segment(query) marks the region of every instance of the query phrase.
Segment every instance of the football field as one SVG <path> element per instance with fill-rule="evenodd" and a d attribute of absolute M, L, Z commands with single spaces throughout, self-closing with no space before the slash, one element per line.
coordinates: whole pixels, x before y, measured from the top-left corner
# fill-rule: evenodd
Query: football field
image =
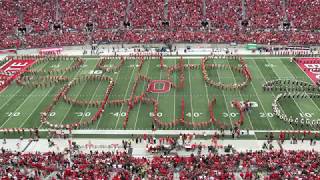
<path fill-rule="evenodd" d="M 252 78 L 243 89 L 232 88 L 246 81 L 246 77 L 235 67 L 241 67 L 238 60 L 230 58 L 211 58 L 205 63 L 208 78 L 218 86 L 223 84 L 231 88 L 220 88 L 212 86 L 205 82 L 203 73 L 201 68 L 202 58 L 189 56 L 181 57 L 163 57 L 163 68 L 159 57 L 147 58 L 124 58 L 122 61 L 120 57 L 110 58 L 100 62 L 100 57 L 87 57 L 78 57 L 83 60 L 80 66 L 72 68 L 76 63 L 75 58 L 62 58 L 53 60 L 49 59 L 40 63 L 34 63 L 22 76 L 20 84 L 14 81 L 0 94 L 0 128 L 33 128 L 46 129 L 52 127 L 73 126 L 74 128 L 87 129 L 113 130 L 117 129 L 138 130 L 150 130 L 153 126 L 159 129 L 217 129 L 234 127 L 236 122 L 240 119 L 241 113 L 231 102 L 250 102 L 250 109 L 244 113 L 242 129 L 257 130 L 318 130 L 320 125 L 310 125 L 306 123 L 290 123 L 280 119 L 272 112 L 272 104 L 276 96 L 281 92 L 277 90 L 264 91 L 262 87 L 265 82 L 279 79 L 284 80 L 312 82 L 303 70 L 294 62 L 290 62 L 289 57 L 249 56 L 243 58 Z M 316 120 L 320 119 L 320 98 L 311 96 L 301 98 L 283 98 L 278 104 L 282 113 L 295 119 Z M 69 83 L 68 91 L 54 102 L 54 98 L 65 89 Z M 214 100 L 215 104 L 211 107 L 214 118 L 213 122 L 209 104 Z M 114 84 L 106 98 L 106 92 L 112 83 Z M 41 115 L 45 116 L 46 122 L 40 123 Z M 149 100 L 157 103 L 145 103 Z M 98 77 L 107 77 L 110 79 L 103 79 Z M 169 90 L 165 85 L 170 84 Z M 155 115 L 159 122 L 155 122 Z M 311 92 L 317 94 L 318 90 Z M 101 106 L 105 98 L 105 104 Z"/>

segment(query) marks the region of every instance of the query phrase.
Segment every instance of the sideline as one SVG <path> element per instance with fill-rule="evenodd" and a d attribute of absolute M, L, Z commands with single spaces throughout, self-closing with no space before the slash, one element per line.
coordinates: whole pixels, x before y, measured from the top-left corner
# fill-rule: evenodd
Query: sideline
<path fill-rule="evenodd" d="M 216 133 L 220 133 L 220 130 L 178 130 L 180 129 L 172 130 L 158 130 L 154 131 L 150 130 L 109 130 L 98 130 L 94 129 L 86 130 L 80 129 L 82 130 L 72 130 L 72 134 L 82 135 L 90 135 L 90 134 L 94 135 L 98 134 L 107 135 L 140 135 L 144 134 L 153 135 L 173 135 L 188 134 L 192 134 L 194 133 L 198 135 L 204 133 L 204 132 L 208 135 L 212 135 Z M 249 135 L 253 135 L 256 133 L 268 133 L 273 132 L 271 133 L 289 132 L 287 131 L 293 132 L 300 131 L 298 130 L 249 130 Z M 50 130 L 46 129 L 39 129 L 39 132 L 47 132 Z M 230 130 L 225 130 L 225 135 L 231 135 Z M 69 130 L 61 130 L 64 134 L 69 134 Z M 313 133 L 320 133 L 320 131 L 318 130 L 314 130 L 309 132 Z M 246 136 L 247 134 L 247 130 L 241 130 L 241 134 L 243 132 Z M 4 132 L 6 130 L 1 129 L 0 132 Z"/>

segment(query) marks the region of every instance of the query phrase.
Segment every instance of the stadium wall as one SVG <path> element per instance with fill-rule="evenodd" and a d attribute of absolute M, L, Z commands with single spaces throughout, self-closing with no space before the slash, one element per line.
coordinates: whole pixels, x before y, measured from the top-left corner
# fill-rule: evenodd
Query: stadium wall
<path fill-rule="evenodd" d="M 237 54 L 246 55 L 250 55 L 254 54 L 259 55 L 259 52 L 254 52 L 251 50 L 246 50 L 247 44 L 212 44 L 180 43 L 172 44 L 172 49 L 177 48 L 179 52 L 179 55 L 210 55 L 213 49 L 220 49 L 227 48 L 230 50 L 241 50 L 239 51 L 235 51 L 232 53 Z M 117 53 L 123 55 L 128 55 L 131 53 L 136 53 L 133 49 L 142 48 L 155 49 L 160 49 L 163 47 L 168 47 L 167 44 L 101 44 L 98 49 L 103 52 L 99 55 L 113 55 L 112 51 L 113 47 Z M 64 46 L 62 55 L 83 55 L 83 51 L 91 52 L 91 45 L 84 45 L 82 46 Z M 42 48 L 36 48 L 34 49 L 21 49 L 17 50 L 17 55 L 38 55 L 41 49 Z M 271 47 L 275 48 L 288 47 L 281 45 L 266 45 L 259 44 L 256 46 L 260 47 L 271 48 Z M 310 48 L 317 49 L 320 53 L 320 46 L 310 46 Z M 188 49 L 186 54 L 184 53 L 184 49 Z M 214 52 L 218 55 L 219 53 Z M 91 54 L 86 54 L 89 55 Z"/>

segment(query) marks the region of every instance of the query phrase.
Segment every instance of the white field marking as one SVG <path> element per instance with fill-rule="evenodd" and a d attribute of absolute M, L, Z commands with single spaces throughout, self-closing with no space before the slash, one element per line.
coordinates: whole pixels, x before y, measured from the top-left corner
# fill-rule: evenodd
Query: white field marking
<path fill-rule="evenodd" d="M 12 96 L 6 103 L 2 104 L 2 107 L 1 105 L 0 110 L 7 104 L 9 103 L 11 99 L 15 97 L 17 93 L 18 94 L 23 88 L 24 87 L 19 87 L 22 89 L 18 90 L 17 91 L 13 96 L 12 94 Z M 48 64 L 50 62 L 46 62 L 45 64 L 44 62 L 44 66 Z M 24 95 L 27 96 L 29 95 Z M 1 93 L 0 95 L 1 97 Z M 35 96 L 37 96 L 36 94 Z"/>
<path fill-rule="evenodd" d="M 17 91 L 15 94 L 11 96 L 12 97 L 8 99 L 6 103 L 2 104 L 2 107 L 1 105 L 0 110 L 6 105 L 9 103 L 12 98 L 16 97 L 16 94 L 18 94 L 23 88 L 24 87 L 20 87 L 19 91 L 18 89 Z M 26 94 L 25 96 L 27 96 Z"/>
<path fill-rule="evenodd" d="M 301 113 L 303 113 L 302 109 L 301 108 L 294 98 L 292 98 L 298 108 Z M 290 78 L 295 78 L 293 74 L 292 75 L 291 73 L 286 67 L 282 62 L 281 59 L 280 61 L 287 70 L 291 75 Z M 272 69 L 272 70 L 276 75 L 279 79 L 278 73 L 277 75 L 277 72 Z"/>
<path fill-rule="evenodd" d="M 95 90 L 94 93 L 95 94 L 101 83 L 101 81 L 100 81 Z M 86 108 L 84 112 L 83 110 L 83 113 L 87 113 L 88 111 L 89 106 L 88 104 Z M 83 115 L 82 114 L 80 121 L 78 122 L 82 122 L 83 118 L 86 117 L 88 117 Z M 90 99 L 90 102 L 93 98 L 94 97 L 96 96 L 92 96 Z M 91 115 L 91 112 L 90 113 Z M 89 114 L 89 116 L 90 116 L 90 115 Z"/>
<path fill-rule="evenodd" d="M 204 131 L 194 130 L 156 130 L 158 131 L 154 132 L 151 130 L 112 130 L 108 129 L 106 130 L 86 129 L 80 129 L 78 130 L 72 130 L 72 134 L 77 134 L 88 135 L 93 134 L 91 135 L 101 134 L 105 134 L 120 135 L 118 134 L 129 135 L 134 134 L 140 135 L 144 133 L 155 135 L 153 134 L 160 135 L 178 135 L 181 133 L 185 133 L 185 134 L 189 133 L 193 134 L 194 133 L 198 134 Z M 283 130 L 250 130 L 250 132 L 259 133 L 268 133 L 272 132 L 277 133 L 285 131 L 289 131 L 291 130 L 287 130 L 281 129 Z M 216 132 L 220 132 L 220 130 L 204 130 L 209 134 L 207 135 L 212 135 L 216 133 Z M 39 132 L 48 132 L 48 129 L 39 129 Z M 320 132 L 315 130 L 311 130 L 312 134 L 313 133 Z M 68 134 L 68 130 L 63 130 L 61 131 Z M 226 131 L 226 134 L 229 135 L 229 131 Z M 4 132 L 3 128 L 0 132 Z"/>
<path fill-rule="evenodd" d="M 44 99 L 45 98 L 43 98 L 40 103 L 39 102 L 37 106 L 33 111 L 28 117 L 29 118 L 27 118 L 23 121 L 22 125 L 20 125 L 21 128 L 23 124 L 24 125 L 25 123 L 35 111 L 37 109 Z M 27 101 L 30 97 L 31 97 L 33 96 L 29 96 L 17 107 L 15 111 L 18 111 Z M 10 117 L 2 124 L 0 128 L 2 128 L 12 117 L 12 116 Z M 52 88 L 54 87 L 50 88 L 50 91 L 49 91 L 45 94 L 48 95 L 51 90 L 51 89 L 54 89 Z M 36 91 L 32 90 L 32 94 L 33 93 Z M 45 95 L 44 97 L 46 97 Z M 47 63 L 46 64 L 47 66 Z"/>
<path fill-rule="evenodd" d="M 185 59 L 200 59 L 208 56 L 209 54 L 208 55 L 190 56 L 182 56 Z M 181 56 L 164 56 L 163 58 L 166 59 L 170 59 L 181 58 Z M 255 56 L 253 57 L 247 57 L 245 58 L 256 59 L 263 59 L 264 57 Z M 275 57 L 268 57 L 268 59 L 278 59 L 279 57 L 277 56 Z M 293 55 L 291 56 L 283 56 L 280 58 L 288 58 L 293 57 Z M 217 60 L 219 60 L 218 58 Z"/>
<path fill-rule="evenodd" d="M 60 64 L 56 64 L 58 65 L 51 65 L 51 68 L 58 69 L 56 68 L 60 68 Z"/>
<path fill-rule="evenodd" d="M 112 68 L 113 66 L 114 65 L 110 64 L 111 63 L 113 59 L 111 59 L 111 60 L 108 65 L 104 65 L 104 67 L 107 67 Z"/>
<path fill-rule="evenodd" d="M 45 95 L 40 102 L 39 104 L 38 102 L 38 104 L 34 109 L 31 114 L 27 117 L 19 127 L 20 128 L 24 126 L 24 125 L 31 116 L 36 110 L 44 100 L 46 97 Z M 47 91 L 46 95 L 50 94 L 48 93 L 51 92 L 51 90 L 52 90 L 54 86 L 52 88 L 51 87 L 49 91 L 48 89 L 48 92 Z"/>
<path fill-rule="evenodd" d="M 318 110 L 319 113 L 320 111 L 319 107 L 315 104 L 314 100 L 309 97 L 309 95 L 307 96 L 308 98 L 314 105 Z M 282 63 L 284 62 L 280 61 L 285 67 L 287 70 L 292 76 L 293 77 L 295 77 L 287 67 L 285 64 Z M 294 100 L 298 107 L 300 106 L 296 103 L 296 102 L 294 98 L 291 98 Z M 302 112 L 300 108 L 299 108 L 301 112 L 302 114 L 303 112 L 303 110 Z"/>
<path fill-rule="evenodd" d="M 159 101 L 159 97 L 160 93 L 158 93 L 157 98 L 158 103 L 160 104 Z M 160 69 L 160 81 L 161 79 L 162 73 L 162 69 Z M 160 65 L 158 66 L 157 64 L 157 67 L 160 67 Z M 164 85 L 163 88 L 164 90 Z"/>
<path fill-rule="evenodd" d="M 93 94 L 93 96 L 91 96 L 90 101 L 92 101 L 92 100 L 95 96 L 96 93 L 100 86 L 102 81 L 100 81 Z M 84 112 L 88 112 L 87 111 L 89 107 L 89 106 L 88 104 Z M 82 116 L 80 120 L 80 124 L 83 120 L 84 116 Z M 108 63 L 111 63 L 113 59 L 110 59 L 112 60 Z"/>
<path fill-rule="evenodd" d="M 23 126 L 26 122 L 31 116 L 40 105 L 47 96 L 49 93 L 54 87 L 55 86 L 52 86 L 46 95 L 45 95 L 41 101 L 34 110 L 23 123 L 20 127 L 20 128 L 23 127 Z M 63 75 L 67 72 L 65 72 L 61 75 Z M 41 123 L 40 128 L 42 125 Z"/>
<path fill-rule="evenodd" d="M 301 68 L 303 67 L 299 67 L 301 66 L 295 61 L 294 61 L 296 65 L 297 66 L 298 66 L 301 71 L 305 73 L 304 74 L 309 78 L 307 79 L 311 80 L 312 83 L 314 83 L 310 76 Z M 304 65 L 304 67 L 305 67 L 305 66 Z"/>
<path fill-rule="evenodd" d="M 249 59 L 265 59 L 266 57 L 260 56 L 250 56 L 252 57 L 249 56 L 244 58 Z M 290 56 L 283 56 L 279 57 L 281 56 L 271 57 L 267 57 L 268 59 L 273 59 L 286 58 L 290 58 L 294 56 L 294 55 Z"/>
<path fill-rule="evenodd" d="M 89 66 L 86 64 L 84 64 L 80 66 L 80 68 L 84 68 Z"/>
<path fill-rule="evenodd" d="M 65 113 L 65 116 L 64 116 L 59 124 L 60 125 L 61 125 L 69 113 L 71 109 L 73 106 L 74 105 L 70 105 L 69 109 L 67 113 Z M 75 99 L 79 98 L 78 97 L 81 93 L 81 92 L 84 88 L 86 84 L 85 82 L 83 86 L 77 95 L 76 94 Z M 76 74 L 74 77 L 78 77 L 76 76 L 83 71 L 83 69 L 80 69 Z"/>
<path fill-rule="evenodd" d="M 98 129 L 99 125 L 101 121 L 102 117 L 101 118 L 100 117 L 98 121 L 95 129 Z M 122 68 L 120 68 L 119 71 L 119 73 L 118 73 L 116 78 L 114 82 L 117 82 L 120 72 Z M 119 96 L 120 96 L 120 95 L 119 94 Z M 121 112 L 120 111 L 120 113 L 121 113 Z M 119 116 L 120 116 L 120 115 L 119 114 Z"/>
<path fill-rule="evenodd" d="M 203 83 L 205 83 L 206 95 L 208 102 L 209 105 L 210 101 L 208 94 L 208 88 L 206 82 Z"/>
<path fill-rule="evenodd" d="M 237 83 L 235 78 L 234 73 L 231 68 L 230 65 L 230 63 L 228 59 L 225 61 L 227 61 L 229 65 L 229 69 L 231 72 L 233 76 L 234 82 L 235 83 Z M 254 129 L 250 116 L 247 114 L 245 115 L 248 117 L 252 130 Z M 237 91 L 240 96 L 242 100 L 244 100 L 242 96 L 241 92 Z M 257 139 L 256 135 L 254 133 L 255 138 Z"/>
<path fill-rule="evenodd" d="M 312 80 L 302 68 L 298 65 L 296 61 L 295 62 L 296 64 L 303 73 L 304 71 L 304 73 L 308 78 L 310 80 L 313 82 Z M 319 111 L 320 113 L 320 111 L 319 107 L 315 104 L 314 100 L 310 98 L 309 94 L 308 97 L 317 108 Z M 291 71 L 290 73 L 292 74 Z M 282 62 L 282 61 L 281 60 L 281 62 Z"/>
<path fill-rule="evenodd" d="M 259 72 L 263 78 L 264 81 L 267 82 L 264 76 L 256 62 L 253 60 L 254 63 Z M 279 104 L 279 107 L 282 111 L 284 114 L 285 112 Z M 292 130 L 293 129 L 294 129 L 292 125 L 290 124 L 289 124 Z M 271 91 L 274 97 L 275 97 L 275 95 L 273 91 Z M 265 60 L 267 60 L 266 58 Z"/>
<path fill-rule="evenodd" d="M 58 124 L 61 125 L 66 117 L 69 113 L 71 109 L 73 106 L 74 105 L 71 105 L 68 111 L 62 119 L 62 121 Z M 87 83 L 85 83 L 79 92 L 76 96 L 74 96 L 76 100 L 79 96 L 80 96 L 81 92 L 84 88 L 86 84 Z M 84 71 L 82 70 L 84 69 L 80 69 L 76 74 L 74 77 L 77 77 L 78 74 Z"/>
<path fill-rule="evenodd" d="M 126 90 L 124 98 L 126 98 L 130 85 L 130 84 L 132 80 L 133 75 L 135 72 L 135 70 L 136 66 L 134 66 L 132 71 L 130 79 Z M 119 115 L 114 129 L 116 129 L 116 126 L 117 128 L 119 121 L 120 117 Z M 122 112 L 123 106 L 123 105 L 122 103 L 120 110 L 120 112 Z M 136 61 L 133 62 L 136 63 Z"/>
<path fill-rule="evenodd" d="M 264 113 L 268 113 L 267 112 L 264 107 L 264 105 L 261 100 L 257 92 L 255 87 L 252 82 L 250 83 L 253 88 L 254 92 L 255 92 L 255 96 L 259 98 L 258 99 L 261 105 L 262 109 L 264 112 Z M 268 116 L 267 115 L 267 119 L 269 123 L 271 128 L 274 129 L 274 128 Z"/>
<path fill-rule="evenodd" d="M 194 112 L 192 100 L 192 93 L 193 95 L 191 85 L 191 80 L 190 73 L 191 75 L 190 71 L 188 71 L 189 77 L 189 82 L 190 96 L 191 111 L 192 115 Z M 189 58 L 188 60 L 188 64 L 191 64 L 189 62 Z M 192 117 L 192 123 L 193 121 L 193 115 Z"/>
<path fill-rule="evenodd" d="M 164 67 L 168 67 L 165 63 L 163 66 Z M 160 64 L 159 64 L 157 65 L 156 66 L 156 67 L 160 67 Z"/>
<path fill-rule="evenodd" d="M 95 95 L 97 91 L 98 88 L 99 90 L 99 86 L 100 86 L 102 81 L 100 81 L 96 89 L 95 90 L 94 95 L 93 93 L 93 97 L 92 95 L 90 99 L 91 102 L 93 98 L 97 96 Z M 113 65 L 109 64 L 111 63 L 113 59 L 110 59 L 112 60 L 108 62 L 110 63 L 106 66 L 110 66 L 109 67 Z M 85 111 L 83 112 L 87 112 L 87 111 L 89 107 L 90 106 L 87 106 Z M 84 117 L 83 115 L 80 120 L 80 122 L 82 122 Z M 97 123 L 98 126 L 99 121 L 100 123 L 101 117 Z M 97 130 L 97 127 L 96 128 Z"/>
<path fill-rule="evenodd" d="M 129 67 L 134 68 L 138 67 L 140 65 L 136 64 L 134 65 L 129 65 Z"/>
<path fill-rule="evenodd" d="M 136 114 L 135 126 L 134 124 L 134 129 L 136 129 L 136 127 L 139 115 L 141 107 L 141 103 L 142 104 L 140 100 L 137 116 Z M 151 60 L 147 60 L 149 61 L 148 68 L 146 74 L 147 75 L 149 71 L 150 67 Z M 143 86 L 143 88 L 146 82 L 144 81 Z M 159 94 L 158 95 L 159 97 Z"/>
<path fill-rule="evenodd" d="M 229 110 L 228 104 L 226 100 L 225 94 L 223 89 L 222 91 L 221 89 L 224 99 L 225 103 L 228 113 L 232 111 Z M 221 81 L 218 70 L 220 69 L 218 67 L 216 73 L 217 71 L 217 74 L 219 82 L 221 82 Z M 229 115 L 229 120 L 232 128 L 233 130 L 234 126 L 231 120 L 230 116 Z"/>
<path fill-rule="evenodd" d="M 22 111 L 18 111 L 25 103 L 26 101 L 27 103 L 28 99 L 30 99 L 31 95 L 30 97 L 28 97 L 18 106 L 19 107 L 14 110 L 18 112 L 24 112 Z M 4 128 L 3 127 L 12 117 L 11 115 L 1 126 L 0 128 Z M 36 91 L 31 92 L 33 93 Z"/>
<path fill-rule="evenodd" d="M 28 97 L 26 96 L 38 97 L 45 96 L 43 95 L 35 95 L 29 94 L 31 95 L 17 95 L 14 97 Z M 93 96 L 90 94 L 81 94 L 77 97 L 84 97 L 91 96 L 89 97 Z M 193 94 L 193 97 L 198 96 L 203 97 L 201 96 L 206 96 L 206 94 L 204 93 L 202 94 Z M 251 97 L 256 95 L 254 94 L 246 94 L 241 96 L 245 97 Z M 11 97 L 15 95 L 3 95 L 1 96 L 0 94 L 0 97 Z M 116 96 L 121 97 L 124 95 L 122 94 L 115 94 L 111 96 Z M 172 95 L 163 93 L 163 94 L 160 95 L 162 96 L 174 96 Z M 265 96 L 269 97 L 269 95 L 263 94 L 259 95 L 261 96 Z M 223 96 L 224 95 L 216 94 L 218 95 L 214 95 L 217 97 Z M 232 95 L 226 95 L 226 97 L 235 97 Z M 101 97 L 101 95 L 93 95 L 95 97 Z M 70 93 L 69 97 L 75 97 L 75 95 L 71 95 Z M 54 97 L 54 95 L 49 95 L 46 97 Z M 178 96 L 185 96 L 183 95 L 175 95 Z"/>
<path fill-rule="evenodd" d="M 174 111 L 173 116 L 173 120 L 177 119 L 176 118 L 176 90 L 177 90 L 175 87 L 174 92 L 174 98 L 173 96 L 174 102 L 174 106 L 173 113 Z M 176 85 L 176 78 L 173 79 L 173 80 Z M 176 65 L 176 59 L 174 59 L 175 63 L 175 67 Z"/>
<path fill-rule="evenodd" d="M 205 86 L 207 101 L 208 99 L 208 105 L 209 107 L 210 100 L 208 94 L 208 88 L 206 82 L 203 80 Z M 210 111 L 209 110 L 209 112 L 210 112 Z"/>
<path fill-rule="evenodd" d="M 258 94 L 253 84 L 251 83 L 252 86 L 256 94 L 256 96 L 257 96 L 260 103 L 263 111 L 265 112 L 263 113 L 267 113 L 267 111 L 266 111 L 262 102 L 259 96 L 258 95 Z M 274 128 L 268 116 L 267 115 L 267 119 L 269 123 L 271 128 L 274 129 Z"/>
<path fill-rule="evenodd" d="M 265 64 L 265 67 L 270 67 L 271 68 L 275 67 L 275 65 L 271 63 L 267 63 L 269 64 Z"/>

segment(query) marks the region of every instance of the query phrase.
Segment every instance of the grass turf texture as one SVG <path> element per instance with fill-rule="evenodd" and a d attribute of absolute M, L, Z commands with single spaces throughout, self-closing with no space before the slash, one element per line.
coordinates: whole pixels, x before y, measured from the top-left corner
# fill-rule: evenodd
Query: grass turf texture
<path fill-rule="evenodd" d="M 159 115 L 162 121 L 169 122 L 180 117 L 181 111 L 180 107 L 182 96 L 185 101 L 185 116 L 189 121 L 197 122 L 209 120 L 208 101 L 216 96 L 217 102 L 214 110 L 215 118 L 232 127 L 234 121 L 240 117 L 237 110 L 231 106 L 231 101 L 235 99 L 242 101 L 249 100 L 257 103 L 259 107 L 254 107 L 251 112 L 246 114 L 242 128 L 256 130 L 318 130 L 313 127 L 291 125 L 280 120 L 272 114 L 271 104 L 277 92 L 264 92 L 261 86 L 265 81 L 275 79 L 296 79 L 310 82 L 309 78 L 303 73 L 295 63 L 290 63 L 287 57 L 257 57 L 249 56 L 244 58 L 253 77 L 253 81 L 243 90 L 221 90 L 210 86 L 206 86 L 200 69 L 184 69 L 185 83 L 184 89 L 179 90 L 172 88 L 170 92 L 162 94 L 148 94 L 159 101 Z M 0 94 L 0 128 L 48 128 L 40 123 L 40 113 L 48 106 L 63 84 L 59 84 L 46 88 L 34 88 L 22 87 L 12 83 L 5 91 Z M 102 74 L 113 78 L 116 83 L 111 93 L 109 100 L 126 99 L 130 97 L 131 90 L 138 72 L 139 60 L 127 60 L 117 73 L 111 72 Z M 69 105 L 61 100 L 54 107 L 49 119 L 51 123 L 58 124 L 77 123 L 93 116 L 98 109 L 94 107 Z M 281 108 L 286 114 L 295 117 L 310 116 L 314 119 L 320 118 L 320 102 L 310 98 L 302 99 L 288 99 L 280 102 Z M 128 105 L 106 106 L 103 116 L 96 122 L 83 129 L 123 129 L 122 125 Z M 104 92 L 109 82 L 103 81 L 84 81 L 69 90 L 68 96 L 83 100 L 101 100 L 104 96 Z M 138 103 L 130 112 L 127 130 L 140 129 L 152 129 L 152 113 L 153 109 L 150 105 Z M 244 78 L 240 73 L 236 73 L 228 69 L 219 69 L 207 70 L 210 79 L 226 83 L 242 82 Z M 166 70 L 161 70 L 159 66 L 159 59 L 146 60 L 140 72 L 154 80 L 167 79 Z M 84 57 L 85 63 L 79 70 L 58 74 L 73 78 L 98 72 L 95 68 L 99 58 L 93 57 Z M 63 68 L 71 65 L 70 61 L 63 60 L 36 65 L 31 69 L 44 69 Z M 208 61 L 208 63 L 238 65 L 238 61 L 230 60 Z M 190 57 L 184 57 L 184 64 L 200 64 L 201 60 Z M 135 95 L 139 95 L 146 87 L 145 81 L 138 85 Z M 178 59 L 165 59 L 164 64 L 171 66 L 178 63 Z M 115 66 L 119 63 L 119 59 L 114 59 L 104 66 Z M 179 76 L 178 72 L 173 72 L 173 81 L 177 84 Z M 189 129 L 184 126 L 178 125 L 172 129 Z M 220 129 L 212 126 L 204 129 Z"/>

